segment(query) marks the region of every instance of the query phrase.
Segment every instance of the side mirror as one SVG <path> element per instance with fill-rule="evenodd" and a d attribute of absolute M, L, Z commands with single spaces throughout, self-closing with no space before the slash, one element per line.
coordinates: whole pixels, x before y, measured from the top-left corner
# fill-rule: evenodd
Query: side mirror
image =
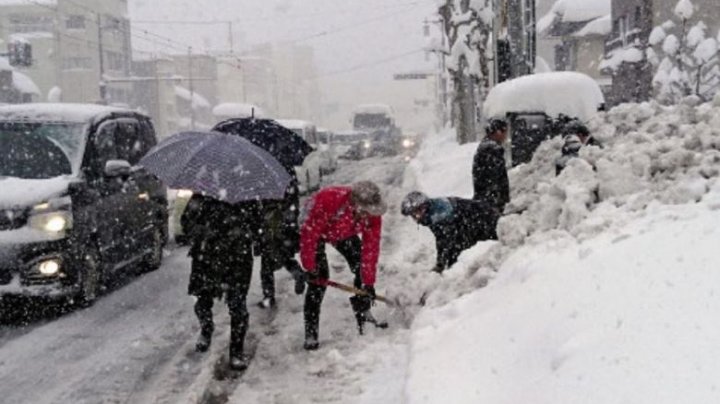
<path fill-rule="evenodd" d="M 106 162 L 104 172 L 105 176 L 109 178 L 126 177 L 130 175 L 132 167 L 128 161 L 124 160 L 110 160 Z"/>

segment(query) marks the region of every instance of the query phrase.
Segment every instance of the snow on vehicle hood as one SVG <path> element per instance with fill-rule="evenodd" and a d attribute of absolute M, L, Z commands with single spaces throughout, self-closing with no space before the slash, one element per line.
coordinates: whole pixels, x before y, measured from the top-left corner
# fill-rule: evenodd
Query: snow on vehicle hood
<path fill-rule="evenodd" d="M 66 192 L 67 192 L 69 184 L 73 181 L 71 177 L 62 176 L 49 179 L 24 179 L 12 177 L 0 177 L 0 209 L 7 209 L 21 207 L 28 207 L 45 202 Z"/>

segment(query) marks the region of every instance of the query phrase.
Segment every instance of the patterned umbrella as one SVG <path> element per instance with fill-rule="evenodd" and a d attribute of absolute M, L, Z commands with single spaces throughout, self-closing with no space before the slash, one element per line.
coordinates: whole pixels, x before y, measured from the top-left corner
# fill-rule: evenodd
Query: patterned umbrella
<path fill-rule="evenodd" d="M 140 164 L 163 181 L 169 188 L 186 189 L 230 203 L 236 203 L 250 200 L 283 199 L 291 178 L 285 169 L 271 154 L 239 136 L 230 136 L 215 132 L 184 132 L 169 137 L 156 146 L 141 160 Z"/>

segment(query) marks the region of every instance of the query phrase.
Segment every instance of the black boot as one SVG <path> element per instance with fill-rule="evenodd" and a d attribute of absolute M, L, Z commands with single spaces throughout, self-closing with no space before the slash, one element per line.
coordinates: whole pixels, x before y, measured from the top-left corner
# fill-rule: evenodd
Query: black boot
<path fill-rule="evenodd" d="M 211 344 L 213 330 L 211 329 L 209 330 L 202 330 L 198 339 L 195 347 L 196 351 L 202 353 L 207 352 Z"/>
<path fill-rule="evenodd" d="M 370 298 L 366 296 L 360 296 L 356 295 L 349 298 L 354 313 L 356 318 L 359 334 L 362 335 L 364 334 L 364 325 L 368 320 L 366 315 L 369 311 L 372 303 Z"/>
<path fill-rule="evenodd" d="M 196 314 L 200 324 L 201 330 L 200 335 L 196 343 L 196 352 L 206 352 L 209 348 L 211 344 L 212 336 L 214 330 L 213 313 L 212 315 L 213 298 L 210 296 L 199 296 L 194 308 Z"/>

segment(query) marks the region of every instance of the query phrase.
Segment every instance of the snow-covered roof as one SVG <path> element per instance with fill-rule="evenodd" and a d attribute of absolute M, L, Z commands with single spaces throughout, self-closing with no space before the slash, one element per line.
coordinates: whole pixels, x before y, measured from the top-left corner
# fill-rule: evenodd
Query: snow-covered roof
<path fill-rule="evenodd" d="M 383 104 L 364 104 L 356 107 L 353 113 L 360 114 L 382 114 L 393 115 L 393 109 L 389 105 Z"/>
<path fill-rule="evenodd" d="M 9 37 L 11 41 L 22 42 L 28 42 L 34 39 L 54 39 L 54 34 L 49 32 L 45 32 L 37 31 L 39 32 L 17 33 L 13 34 Z"/>
<path fill-rule="evenodd" d="M 210 102 L 204 97 L 195 91 L 192 92 L 188 89 L 177 84 L 174 88 L 176 96 L 187 101 L 190 101 L 192 97 L 192 105 L 193 109 L 210 108 L 211 106 Z"/>
<path fill-rule="evenodd" d="M 586 25 L 580 30 L 572 35 L 578 37 L 601 36 L 606 36 L 611 33 L 612 27 L 612 19 L 610 14 L 599 18 L 592 21 Z"/>
<path fill-rule="evenodd" d="M 0 121 L 15 120 L 56 122 L 75 122 L 80 123 L 93 121 L 113 113 L 127 113 L 132 111 L 120 108 L 91 104 L 80 104 L 64 103 L 60 104 L 50 103 L 32 103 L 30 104 L 20 104 L 16 105 L 0 106 Z"/>
<path fill-rule="evenodd" d="M 537 27 L 539 33 L 544 34 L 553 28 L 556 24 L 567 23 L 577 23 L 588 22 L 607 17 L 611 15 L 611 0 L 557 0 L 549 12 L 544 16 L 538 20 Z"/>
<path fill-rule="evenodd" d="M 631 47 L 627 48 L 622 48 L 616 49 L 610 52 L 609 57 L 603 60 L 600 65 L 600 70 L 604 70 L 608 69 L 612 70 L 616 70 L 624 63 L 636 63 L 642 61 L 644 56 L 642 51 L 635 47 Z"/>
<path fill-rule="evenodd" d="M 40 89 L 38 87 L 30 77 L 18 71 L 13 71 L 13 84 L 16 90 L 22 93 L 27 94 L 31 94 L 39 96 L 41 95 Z"/>
<path fill-rule="evenodd" d="M 525 76 L 499 84 L 491 90 L 485 103 L 485 117 L 505 117 L 508 112 L 543 112 L 550 116 L 555 117 L 561 114 L 586 120 L 591 118 L 605 102 L 602 92 L 597 82 L 585 74 L 574 72 L 551 72 Z"/>
<path fill-rule="evenodd" d="M 316 126 L 311 122 L 302 120 L 292 119 L 280 119 L 276 120 L 281 126 L 290 129 L 306 129 Z"/>
<path fill-rule="evenodd" d="M 261 119 L 266 117 L 266 114 L 264 110 L 256 105 L 243 103 L 221 103 L 213 108 L 212 112 L 214 116 L 219 117 L 244 118 L 249 118 L 253 117 Z"/>

